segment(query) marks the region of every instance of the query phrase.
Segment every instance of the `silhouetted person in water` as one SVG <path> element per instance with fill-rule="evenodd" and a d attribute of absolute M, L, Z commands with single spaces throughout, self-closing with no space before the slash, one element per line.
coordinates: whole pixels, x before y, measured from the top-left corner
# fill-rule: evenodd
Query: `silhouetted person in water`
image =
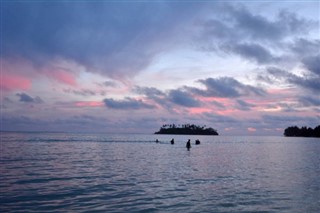
<path fill-rule="evenodd" d="M 174 139 L 173 139 L 170 141 L 173 146 L 174 143 Z"/>
<path fill-rule="evenodd" d="M 156 139 L 156 143 L 159 143 L 159 141 L 160 140 Z"/>
<path fill-rule="evenodd" d="M 190 138 L 186 144 L 186 147 L 188 151 L 190 150 L 191 146 L 191 145 Z"/>
<path fill-rule="evenodd" d="M 195 142 L 196 145 L 199 145 L 200 144 L 200 140 L 198 138 Z"/>

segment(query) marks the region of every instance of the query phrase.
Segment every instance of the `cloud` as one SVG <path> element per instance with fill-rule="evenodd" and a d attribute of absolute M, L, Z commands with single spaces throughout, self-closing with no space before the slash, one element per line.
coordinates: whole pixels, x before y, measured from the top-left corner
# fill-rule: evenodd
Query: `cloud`
<path fill-rule="evenodd" d="M 143 95 L 147 98 L 155 102 L 161 106 L 167 109 L 169 109 L 171 108 L 171 104 L 169 100 L 168 99 L 168 94 L 159 90 L 159 89 L 152 87 L 144 87 L 136 86 L 133 90 L 135 93 Z"/>
<path fill-rule="evenodd" d="M 10 91 L 19 89 L 20 90 L 27 90 L 31 88 L 31 79 L 15 74 L 6 72 L 5 70 L 1 70 L 1 80 L 0 89 L 4 91 Z"/>
<path fill-rule="evenodd" d="M 43 103 L 43 100 L 39 97 L 38 96 L 34 98 L 30 96 L 25 93 L 18 93 L 16 94 L 19 98 L 20 103 L 21 102 L 28 103 Z"/>
<path fill-rule="evenodd" d="M 175 104 L 176 105 L 189 108 L 202 106 L 205 101 L 198 99 L 200 95 L 200 97 L 210 97 L 229 98 L 233 98 L 237 97 L 254 95 L 259 96 L 263 96 L 267 93 L 261 88 L 252 86 L 241 83 L 235 79 L 230 77 L 223 77 L 219 78 L 211 78 L 203 79 L 196 81 L 205 85 L 206 89 L 201 89 L 197 87 L 193 87 L 185 86 L 175 89 L 169 90 L 164 92 L 152 87 L 135 87 L 133 92 L 140 94 L 145 95 L 145 98 L 155 102 L 166 109 L 171 110 Z M 243 101 L 239 101 L 238 104 L 240 109 L 244 110 L 254 106 L 247 103 Z M 225 108 L 227 107 L 223 104 L 213 100 L 209 102 L 219 108 Z"/>
<path fill-rule="evenodd" d="M 72 103 L 75 105 L 73 106 L 82 107 L 91 107 L 89 108 L 95 107 L 99 107 L 105 105 L 100 101 L 79 101 Z"/>
<path fill-rule="evenodd" d="M 291 79 L 288 81 L 292 81 L 297 78 L 297 76 L 279 68 L 275 67 L 267 67 L 266 70 L 267 75 L 266 78 L 267 79 L 272 83 L 273 80 L 284 80 Z M 272 79 L 273 78 L 275 79 Z"/>
<path fill-rule="evenodd" d="M 246 129 L 250 132 L 256 132 L 258 130 L 256 128 L 250 127 Z"/>
<path fill-rule="evenodd" d="M 316 91 L 316 92 L 320 91 L 320 86 L 319 81 L 320 83 L 320 77 L 316 76 L 317 77 L 311 76 L 299 76 L 286 71 L 278 68 L 276 67 L 268 67 L 267 70 L 267 75 L 261 75 L 260 74 L 259 79 L 269 83 L 279 82 L 283 81 L 312 91 Z M 317 59 L 316 61 L 312 63 L 317 63 Z"/>
<path fill-rule="evenodd" d="M 219 108 L 220 108 L 224 109 L 226 106 L 224 104 L 217 101 L 213 101 L 215 100 L 211 101 L 212 104 Z"/>
<path fill-rule="evenodd" d="M 77 132 L 81 129 L 82 132 L 115 132 L 122 126 L 114 127 L 114 122 L 108 120 L 102 117 L 98 117 L 87 115 L 82 115 L 72 116 L 64 115 L 59 118 L 59 116 L 56 118 L 45 120 L 47 119 L 40 119 L 34 118 L 30 116 L 15 116 L 3 116 L 0 129 L 3 131 L 50 131 L 69 132 L 67 131 L 73 132 Z"/>
<path fill-rule="evenodd" d="M 315 78 L 311 78 L 305 77 L 307 78 L 295 76 L 294 78 L 288 79 L 289 82 L 302 87 L 312 91 L 319 92 L 320 90 L 320 86 L 319 81 L 320 83 L 320 77 Z"/>
<path fill-rule="evenodd" d="M 142 2 L 52 2 L 43 1 L 31 4 L 27 2 L 7 2 L 2 3 L 3 10 L 2 19 L 2 38 L 3 42 L 2 55 L 6 58 L 20 57 L 28 60 L 38 67 L 46 66 L 56 60 L 70 61 L 83 66 L 90 72 L 96 72 L 114 78 L 131 77 L 149 65 L 155 56 L 164 49 L 168 50 L 173 46 L 172 35 L 178 32 L 177 27 L 189 22 L 197 13 L 201 13 L 204 4 L 197 4 L 193 3 L 183 4 L 172 2 L 154 2 L 150 3 Z M 73 80 L 59 76 L 64 80 L 68 81 Z"/>
<path fill-rule="evenodd" d="M 260 88 L 248 85 L 243 84 L 236 80 L 236 79 L 229 77 L 222 77 L 220 78 L 208 78 L 203 80 L 199 80 L 199 82 L 205 85 L 206 89 L 204 90 L 196 88 L 192 88 L 191 90 L 196 93 L 203 96 L 212 97 L 227 97 L 225 98 L 239 97 L 245 95 L 252 95 L 250 94 L 261 96 L 265 94 L 264 90 Z"/>
<path fill-rule="evenodd" d="M 304 57 L 310 55 L 314 55 L 318 53 L 320 48 L 320 40 L 315 40 L 302 38 L 298 38 L 300 39 L 297 39 L 289 46 L 291 51 L 293 51 L 301 57 Z"/>
<path fill-rule="evenodd" d="M 239 109 L 244 111 L 248 111 L 251 110 L 252 107 L 256 107 L 254 106 L 256 105 L 248 103 L 242 100 L 237 100 L 236 102 L 238 106 L 236 107 Z"/>
<path fill-rule="evenodd" d="M 191 92 L 187 89 L 183 88 L 174 89 L 164 92 L 161 91 L 155 88 L 149 87 L 135 87 L 134 91 L 140 94 L 146 95 L 146 97 L 154 101 L 159 104 L 163 107 L 167 109 L 168 109 L 172 108 L 172 104 L 173 104 L 185 107 L 198 107 L 201 105 L 200 102 L 193 97 Z"/>
<path fill-rule="evenodd" d="M 302 104 L 303 103 L 304 106 L 320 106 L 320 99 L 319 97 L 315 98 L 308 96 L 303 96 L 299 98 L 299 100 Z"/>
<path fill-rule="evenodd" d="M 40 130 L 48 131 L 47 126 L 48 122 L 40 120 L 41 119 L 36 119 L 25 116 L 21 116 L 17 115 L 18 116 L 3 116 L 1 119 L 2 122 L 1 123 L 0 129 L 3 131 L 34 131 L 32 130 L 42 131 Z"/>
<path fill-rule="evenodd" d="M 131 109 L 137 110 L 135 109 L 152 109 L 156 107 L 152 105 L 145 103 L 141 100 L 137 100 L 132 98 L 126 98 L 123 100 L 115 100 L 111 98 L 107 98 L 103 100 L 104 104 L 109 108 L 114 109 L 124 110 Z"/>
<path fill-rule="evenodd" d="M 278 115 L 262 115 L 263 120 L 267 123 L 270 123 L 275 125 L 276 126 L 281 126 L 286 127 L 289 125 L 305 125 L 309 126 L 310 124 L 314 124 L 315 126 L 318 122 L 319 124 L 319 117 L 300 116 Z"/>
<path fill-rule="evenodd" d="M 303 59 L 302 61 L 305 67 L 311 72 L 319 76 L 320 76 L 320 54 L 317 55 L 309 57 Z"/>
<path fill-rule="evenodd" d="M 241 44 L 236 44 L 232 47 L 229 48 L 233 49 L 231 50 L 238 54 L 244 58 L 249 59 L 247 60 L 252 60 L 258 63 L 259 64 L 264 64 L 276 61 L 276 59 L 269 51 L 259 44 L 253 44 L 255 43 L 247 44 L 249 43 L 245 43 Z"/>
<path fill-rule="evenodd" d="M 240 122 L 238 120 L 228 116 L 220 115 L 212 113 L 205 112 L 204 114 L 203 112 L 203 116 L 208 120 L 214 123 L 220 123 L 218 124 L 223 123 L 230 124 L 234 125 L 232 124 Z"/>
<path fill-rule="evenodd" d="M 248 34 L 253 38 L 258 39 L 256 38 L 263 39 L 277 39 L 281 38 L 283 34 L 283 30 L 279 24 L 279 23 L 269 21 L 268 19 L 262 16 L 253 14 L 245 8 L 243 7 L 230 7 L 230 13 L 232 17 L 235 22 L 235 26 L 242 31 L 244 31 Z"/>
<path fill-rule="evenodd" d="M 290 48 L 298 53 L 303 46 L 302 45 L 307 43 L 310 50 L 315 49 L 309 41 L 303 37 L 318 29 L 318 22 L 299 17 L 296 13 L 292 13 L 285 10 L 281 10 L 274 16 L 263 16 L 252 10 L 250 10 L 242 4 L 232 4 L 226 3 L 219 4 L 214 9 L 216 15 L 198 22 L 197 30 L 198 28 L 197 40 L 201 50 L 210 51 L 214 52 L 218 54 L 225 53 L 238 55 L 245 59 L 261 64 L 278 63 L 285 61 L 288 53 L 285 49 Z M 295 44 L 292 46 L 288 44 L 288 40 L 296 40 Z"/>
<path fill-rule="evenodd" d="M 196 100 L 188 93 L 187 92 L 176 89 L 177 90 L 171 90 L 168 95 L 169 100 L 175 104 L 180 105 L 186 107 L 199 107 L 200 105 L 200 103 Z"/>
<path fill-rule="evenodd" d="M 64 89 L 63 91 L 67 93 L 70 93 L 81 96 L 92 96 L 96 95 L 96 92 L 94 90 L 86 89 L 77 90 L 69 89 Z"/>
<path fill-rule="evenodd" d="M 154 97 L 165 96 L 165 93 L 156 88 L 152 87 L 144 87 L 136 86 L 134 89 L 134 90 L 136 93 L 145 95 L 150 98 Z"/>
<path fill-rule="evenodd" d="M 105 81 L 102 83 L 97 85 L 101 85 L 101 86 L 114 88 L 118 87 L 118 84 L 114 81 L 108 80 L 110 81 Z"/>
<path fill-rule="evenodd" d="M 260 15 L 254 14 L 244 7 L 242 6 L 240 7 L 229 7 L 230 9 L 231 18 L 235 21 L 235 25 L 239 30 L 244 32 L 249 35 L 253 39 L 257 39 L 270 40 L 272 41 L 281 39 L 288 35 L 297 34 L 302 34 L 308 31 L 312 25 L 312 23 L 302 18 L 297 17 L 297 15 L 283 10 L 278 13 L 278 15 L 274 21 L 268 19 Z"/>
<path fill-rule="evenodd" d="M 137 123 L 143 123 L 143 129 L 167 121 L 174 122 L 179 121 L 202 122 L 223 128 L 232 128 L 240 133 L 250 127 L 256 128 L 258 133 L 262 128 L 281 124 L 281 118 L 266 117 L 267 124 L 260 116 L 265 113 L 272 115 L 295 115 L 302 120 L 304 115 L 316 118 L 316 113 L 319 107 L 319 54 L 320 42 L 316 35 L 319 25 L 315 26 L 313 22 L 300 17 L 298 13 L 312 18 L 312 14 L 305 14 L 310 8 L 314 14 L 317 10 L 310 7 L 313 3 L 294 13 L 278 10 L 281 6 L 289 10 L 298 6 L 291 4 L 249 4 L 245 3 L 204 1 L 200 2 L 160 1 L 153 2 L 109 1 L 80 2 L 66 1 L 37 1 L 33 3 L 6 1 L 2 3 L 2 46 L 1 61 L 5 62 L 0 89 L 5 91 L 2 105 L 6 105 L 3 114 L 7 119 L 9 115 L 18 116 L 5 122 L 19 128 L 23 125 L 27 130 L 31 124 L 36 128 L 77 129 L 114 128 L 120 130 L 123 126 L 134 129 Z M 33 95 L 39 90 L 50 102 L 34 107 L 43 100 Z M 262 70 L 261 81 L 251 81 L 255 72 Z M 136 83 L 155 87 L 133 87 Z M 194 52 L 200 46 L 207 52 Z M 284 121 L 285 126 L 295 120 Z"/>
<path fill-rule="evenodd" d="M 66 84 L 72 86 L 76 86 L 77 84 L 76 79 L 76 75 L 71 70 L 65 69 L 62 68 L 54 65 L 49 65 L 49 66 L 43 69 L 42 70 L 43 73 L 49 77 L 61 83 Z"/>
<path fill-rule="evenodd" d="M 44 81 L 43 77 L 47 77 L 50 82 L 56 83 L 60 83 L 65 84 L 69 86 L 77 86 L 76 78 L 79 73 L 79 67 L 69 62 L 65 61 L 59 61 L 54 60 L 51 62 L 46 64 L 46 66 L 36 66 L 26 59 L 19 56 L 15 56 L 9 57 L 2 53 L 1 62 L 2 82 L 0 86 L 2 88 L 6 91 L 22 90 L 25 91 L 30 89 L 37 80 Z"/>

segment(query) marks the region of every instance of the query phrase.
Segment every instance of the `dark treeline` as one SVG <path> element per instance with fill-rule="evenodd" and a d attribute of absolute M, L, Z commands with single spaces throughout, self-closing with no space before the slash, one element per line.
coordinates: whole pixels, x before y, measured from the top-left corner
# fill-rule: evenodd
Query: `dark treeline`
<path fill-rule="evenodd" d="M 291 137 L 320 137 L 320 125 L 314 128 L 314 129 L 310 127 L 306 127 L 306 126 L 300 128 L 296 126 L 293 126 L 289 127 L 284 130 L 284 136 Z"/>
<path fill-rule="evenodd" d="M 208 128 L 207 129 L 205 125 L 203 126 L 199 126 L 192 124 L 177 125 L 173 124 L 166 124 L 162 126 L 158 132 L 155 132 L 155 134 L 180 134 L 185 135 L 183 134 L 196 135 L 218 135 L 218 131 L 210 127 Z"/>

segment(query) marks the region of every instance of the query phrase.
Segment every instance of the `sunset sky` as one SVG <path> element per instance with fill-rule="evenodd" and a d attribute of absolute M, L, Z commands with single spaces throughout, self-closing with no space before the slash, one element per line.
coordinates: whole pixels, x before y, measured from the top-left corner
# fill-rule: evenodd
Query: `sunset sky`
<path fill-rule="evenodd" d="M 293 125 L 314 127 L 320 124 L 320 1 L 137 1 L 3 1 L 1 3 L 1 130 L 10 131 L 51 131 L 129 133 L 154 133 L 165 123 L 206 125 L 217 129 L 220 135 L 282 135 L 284 128 Z"/>

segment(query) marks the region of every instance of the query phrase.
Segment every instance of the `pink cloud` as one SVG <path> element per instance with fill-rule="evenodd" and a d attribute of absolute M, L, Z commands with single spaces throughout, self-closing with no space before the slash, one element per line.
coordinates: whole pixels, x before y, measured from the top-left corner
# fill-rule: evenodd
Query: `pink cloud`
<path fill-rule="evenodd" d="M 76 78 L 75 74 L 64 70 L 62 69 L 56 69 L 58 70 L 47 71 L 46 74 L 47 76 L 52 78 L 60 82 L 71 86 L 75 86 L 77 85 Z"/>
<path fill-rule="evenodd" d="M 6 91 L 19 90 L 26 90 L 30 89 L 32 84 L 30 79 L 27 78 L 23 76 L 15 74 L 11 74 L 4 72 L 1 75 L 0 87 L 1 89 Z"/>
<path fill-rule="evenodd" d="M 255 128 L 250 127 L 246 129 L 250 132 L 256 132 L 256 128 Z"/>
<path fill-rule="evenodd" d="M 223 129 L 226 131 L 231 131 L 235 129 L 231 127 L 227 127 Z"/>
<path fill-rule="evenodd" d="M 76 105 L 74 106 L 81 107 L 100 107 L 104 105 L 104 103 L 100 101 L 80 101 L 73 103 Z"/>
<path fill-rule="evenodd" d="M 1 73 L 0 86 L 1 90 L 7 91 L 18 90 L 27 90 L 31 88 L 32 84 L 31 80 L 33 76 L 33 74 L 30 64 L 26 61 L 19 58 L 17 58 L 10 60 L 5 60 L 4 58 L 0 58 L 1 60 Z"/>
<path fill-rule="evenodd" d="M 70 86 L 77 86 L 76 78 L 78 73 L 78 67 L 73 64 L 68 64 L 67 62 L 55 60 L 51 63 L 45 64 L 41 66 L 36 66 L 31 62 L 25 59 L 18 57 L 12 59 L 1 59 L 2 64 L 1 71 L 2 73 L 1 88 L 7 90 L 20 89 L 25 90 L 31 87 L 31 79 L 40 78 L 38 77 L 45 76 L 48 78 Z"/>

